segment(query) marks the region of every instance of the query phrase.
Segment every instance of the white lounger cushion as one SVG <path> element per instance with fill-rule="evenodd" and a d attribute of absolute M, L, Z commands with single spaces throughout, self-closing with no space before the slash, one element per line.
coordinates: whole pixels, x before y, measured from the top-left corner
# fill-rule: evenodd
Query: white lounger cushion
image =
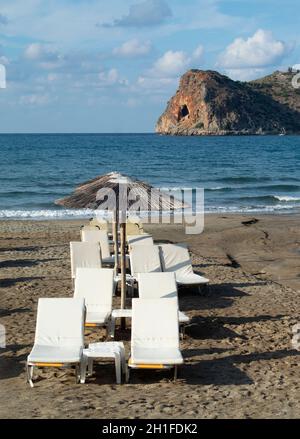
<path fill-rule="evenodd" d="M 128 243 L 130 246 L 137 245 L 152 245 L 154 244 L 153 237 L 149 234 L 143 234 L 139 235 L 131 235 L 127 237 Z"/>
<path fill-rule="evenodd" d="M 205 284 L 209 283 L 209 279 L 202 276 L 196 274 L 193 270 L 192 264 L 188 250 L 185 245 L 164 244 L 160 246 L 160 250 L 163 272 L 175 272 L 176 276 L 176 282 L 181 285 L 198 285 Z"/>
<path fill-rule="evenodd" d="M 100 248 L 99 243 L 89 242 L 70 242 L 71 262 L 71 268 L 72 278 L 76 278 L 76 270 L 81 267 L 86 268 L 90 267 L 91 268 L 101 268 L 102 264 L 101 263 L 101 259 Z"/>
<path fill-rule="evenodd" d="M 28 358 L 28 362 L 65 363 L 79 362 L 81 358 L 82 350 L 84 346 L 84 324 L 85 308 L 84 299 L 65 298 L 55 299 L 47 299 L 41 298 L 38 303 L 37 320 L 34 346 Z"/>
<path fill-rule="evenodd" d="M 137 365 L 139 364 L 168 365 L 183 364 L 183 359 L 179 349 L 177 348 L 170 348 L 166 347 L 162 349 L 163 348 L 144 348 L 139 346 L 132 349 L 132 353 L 131 358 L 132 363 Z"/>
<path fill-rule="evenodd" d="M 39 363 L 76 363 L 80 361 L 82 353 L 83 348 L 73 347 L 63 347 L 35 345 L 34 346 L 28 358 L 28 362 Z"/>
<path fill-rule="evenodd" d="M 75 281 L 75 288 L 74 297 L 80 297 L 84 298 L 87 311 L 86 319 L 86 323 L 95 323 L 104 326 L 110 317 L 112 309 L 112 299 L 114 288 L 114 270 L 110 269 L 79 268 L 78 268 Z"/>
<path fill-rule="evenodd" d="M 139 289 L 139 297 L 143 299 L 148 299 L 171 298 L 177 298 L 177 288 L 175 276 L 175 273 L 171 272 L 166 273 L 162 272 L 158 273 L 141 273 L 138 275 Z"/>
<path fill-rule="evenodd" d="M 92 230 L 88 230 L 82 229 L 81 232 L 81 237 L 83 242 L 90 242 L 99 243 L 100 245 L 101 251 L 101 255 L 103 262 L 106 258 L 110 258 L 111 254 L 110 253 L 110 249 L 108 235 L 106 230 L 98 230 L 100 229 Z"/>
<path fill-rule="evenodd" d="M 81 233 L 82 241 L 85 242 L 90 242 L 99 243 L 101 251 L 101 259 L 103 264 L 105 264 L 114 265 L 115 261 L 115 256 L 110 254 L 110 246 L 108 234 L 106 230 L 98 230 L 100 229 L 92 230 L 88 230 L 82 229 Z M 126 260 L 129 260 L 129 256 L 127 254 L 126 256 Z"/>
<path fill-rule="evenodd" d="M 161 272 L 161 265 L 158 246 L 152 245 L 137 245 L 132 247 L 130 253 L 131 272 L 132 276 L 136 277 L 140 273 Z"/>
<path fill-rule="evenodd" d="M 132 314 L 132 330 L 131 353 L 131 363 L 136 365 L 141 364 L 155 364 L 174 365 L 183 363 L 183 359 L 179 347 L 178 309 L 177 299 L 171 299 L 167 300 L 161 299 L 133 299 Z"/>
<path fill-rule="evenodd" d="M 138 275 L 139 293 L 139 297 L 143 299 L 175 298 L 178 302 L 178 296 L 176 280 L 174 272 L 163 272 L 161 273 L 142 273 Z M 190 320 L 188 316 L 183 313 L 184 312 L 179 311 L 179 323 L 188 323 Z"/>

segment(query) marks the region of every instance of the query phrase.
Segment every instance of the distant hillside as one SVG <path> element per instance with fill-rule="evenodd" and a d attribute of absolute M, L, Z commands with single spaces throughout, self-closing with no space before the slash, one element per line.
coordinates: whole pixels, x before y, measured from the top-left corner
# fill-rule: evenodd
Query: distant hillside
<path fill-rule="evenodd" d="M 291 85 L 292 73 L 284 73 L 276 72 L 272 75 L 249 83 L 245 82 L 234 81 L 215 71 L 190 70 L 181 77 L 179 89 L 169 102 L 165 111 L 157 122 L 156 131 L 163 134 L 180 135 L 218 135 L 277 134 L 284 132 L 294 134 L 300 134 L 300 97 L 299 90 L 295 90 Z"/>
<path fill-rule="evenodd" d="M 277 71 L 270 75 L 254 81 L 248 83 L 256 90 L 270 96 L 274 99 L 282 104 L 286 105 L 290 108 L 300 112 L 300 89 L 293 88 L 292 84 L 292 80 L 295 73 L 291 71 L 285 72 Z"/>

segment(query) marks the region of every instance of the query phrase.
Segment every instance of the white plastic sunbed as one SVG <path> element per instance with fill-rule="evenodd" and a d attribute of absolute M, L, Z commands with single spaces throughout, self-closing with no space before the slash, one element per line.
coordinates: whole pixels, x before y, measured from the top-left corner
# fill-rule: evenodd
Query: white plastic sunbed
<path fill-rule="evenodd" d="M 71 266 L 71 271 L 72 279 L 75 279 L 76 275 L 76 270 L 79 268 L 102 268 L 100 249 L 99 243 L 89 242 L 70 242 Z"/>
<path fill-rule="evenodd" d="M 130 254 L 131 275 L 137 280 L 138 273 L 160 272 L 162 271 L 161 266 L 159 251 L 159 247 L 154 245 L 135 245 L 131 247 Z"/>
<path fill-rule="evenodd" d="M 127 237 L 128 244 L 129 246 L 138 245 L 152 245 L 154 244 L 153 237 L 149 234 L 143 234 L 139 235 L 131 235 Z"/>
<path fill-rule="evenodd" d="M 84 227 L 81 231 L 81 238 L 83 242 L 90 242 L 99 243 L 101 250 L 101 255 L 102 263 L 105 264 L 114 264 L 114 257 L 111 256 L 110 249 L 108 234 L 106 230 L 94 229 L 96 230 L 86 230 Z"/>
<path fill-rule="evenodd" d="M 102 264 L 107 265 L 114 265 L 115 263 L 115 259 L 114 255 L 111 255 L 110 250 L 110 245 L 108 237 L 107 231 L 103 230 L 95 229 L 97 230 L 85 230 L 84 227 L 81 231 L 81 237 L 83 242 L 90 242 L 99 243 L 101 250 L 101 256 Z M 127 254 L 126 256 L 127 260 L 129 258 Z"/>
<path fill-rule="evenodd" d="M 26 367 L 27 371 L 27 380 L 33 388 L 33 372 L 35 367 L 65 367 L 76 366 L 76 381 L 79 382 L 80 378 L 80 364 L 82 357 L 82 353 L 84 346 L 84 332 L 85 304 L 83 298 L 79 299 L 70 298 L 48 299 L 43 298 L 39 299 L 38 306 L 35 339 L 33 348 L 27 359 Z"/>
<path fill-rule="evenodd" d="M 187 247 L 184 245 L 164 244 L 160 246 L 160 252 L 161 258 L 162 268 L 164 272 L 175 272 L 177 284 L 183 286 L 200 286 L 205 285 L 209 283 L 209 279 L 194 273 L 190 256 Z"/>
<path fill-rule="evenodd" d="M 84 298 L 87 312 L 85 326 L 90 327 L 105 326 L 110 333 L 110 327 L 112 307 L 112 299 L 114 288 L 114 270 L 106 268 L 102 269 L 88 268 L 78 268 L 76 274 L 74 298 Z"/>
<path fill-rule="evenodd" d="M 128 364 L 130 368 L 154 369 L 175 368 L 174 379 L 177 377 L 177 366 L 183 363 L 183 359 L 179 347 L 178 307 L 177 299 L 133 299 L 131 349 L 131 357 Z"/>
<path fill-rule="evenodd" d="M 175 273 L 170 272 L 162 273 L 142 273 L 138 275 L 139 293 L 139 297 L 142 299 L 157 299 L 161 298 L 172 299 L 176 299 L 178 304 L 178 297 L 177 286 L 176 282 Z M 189 316 L 178 310 L 180 315 L 178 315 L 180 324 L 186 324 L 190 322 Z"/>

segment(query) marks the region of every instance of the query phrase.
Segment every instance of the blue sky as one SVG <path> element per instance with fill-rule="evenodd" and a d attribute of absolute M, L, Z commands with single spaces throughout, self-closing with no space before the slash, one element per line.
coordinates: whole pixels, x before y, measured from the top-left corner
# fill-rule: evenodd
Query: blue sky
<path fill-rule="evenodd" d="M 0 132 L 152 132 L 157 119 L 164 109 L 168 100 L 177 89 L 180 75 L 190 68 L 218 70 L 234 79 L 248 80 L 263 76 L 277 69 L 285 69 L 289 66 L 300 63 L 299 2 L 294 0 L 170 0 L 0 0 L 0 62 L 7 67 L 7 88 L 0 90 L 0 105 L 1 109 Z"/>

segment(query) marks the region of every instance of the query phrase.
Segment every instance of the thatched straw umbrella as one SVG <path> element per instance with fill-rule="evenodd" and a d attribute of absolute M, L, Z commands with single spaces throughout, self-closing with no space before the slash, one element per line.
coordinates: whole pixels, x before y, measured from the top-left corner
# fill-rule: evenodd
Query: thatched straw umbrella
<path fill-rule="evenodd" d="M 126 221 L 128 212 L 133 211 L 154 212 L 170 211 L 184 208 L 183 203 L 146 183 L 115 172 L 97 177 L 78 186 L 70 196 L 56 201 L 55 204 L 69 208 L 84 208 L 96 210 L 110 210 L 113 214 L 114 233 L 115 243 L 115 268 L 118 273 L 118 225 L 120 225 L 121 249 L 121 309 L 125 308 L 126 294 L 126 260 L 125 256 L 126 236 Z M 135 206 L 138 202 L 138 208 Z"/>

